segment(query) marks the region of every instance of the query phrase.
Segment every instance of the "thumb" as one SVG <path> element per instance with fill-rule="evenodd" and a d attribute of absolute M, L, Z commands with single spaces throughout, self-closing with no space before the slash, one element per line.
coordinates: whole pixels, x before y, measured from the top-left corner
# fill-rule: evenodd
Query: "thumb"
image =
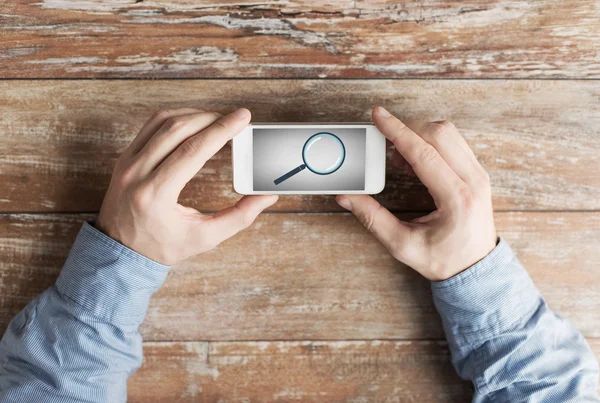
<path fill-rule="evenodd" d="M 278 196 L 274 195 L 252 195 L 243 197 L 233 206 L 229 207 L 214 214 L 207 220 L 205 229 L 211 234 L 212 241 L 216 244 L 220 243 L 236 234 L 242 230 L 248 228 L 262 211 L 272 205 L 278 200 Z"/>
<path fill-rule="evenodd" d="M 404 244 L 411 230 L 410 226 L 406 223 L 401 221 L 372 197 L 368 195 L 340 195 L 336 197 L 337 203 L 342 207 L 352 212 L 359 220 L 388 250 L 393 256 L 399 260 L 403 260 L 402 255 L 401 245 Z"/>

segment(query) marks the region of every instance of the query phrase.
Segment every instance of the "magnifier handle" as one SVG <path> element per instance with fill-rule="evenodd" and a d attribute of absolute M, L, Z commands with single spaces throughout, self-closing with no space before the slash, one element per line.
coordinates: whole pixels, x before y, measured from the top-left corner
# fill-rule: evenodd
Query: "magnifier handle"
<path fill-rule="evenodd" d="M 274 180 L 274 184 L 277 185 L 295 175 L 300 172 L 306 168 L 306 164 L 303 164 L 299 166 L 290 171 L 289 172 Z"/>

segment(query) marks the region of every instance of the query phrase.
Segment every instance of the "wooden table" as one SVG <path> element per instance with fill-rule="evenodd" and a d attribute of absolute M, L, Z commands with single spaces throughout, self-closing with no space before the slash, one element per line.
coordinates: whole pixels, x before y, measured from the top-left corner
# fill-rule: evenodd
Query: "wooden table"
<path fill-rule="evenodd" d="M 600 46 L 600 1 L 446 1 L 442 2 L 335 0 L 320 4 L 309 0 L 272 1 L 144 0 L 15 0 L 0 3 L 0 330 L 32 298 L 54 282 L 82 221 L 95 218 L 116 158 L 154 109 L 184 106 L 226 112 L 241 106 L 249 107 L 256 121 L 366 121 L 372 106 L 382 104 L 403 118 L 449 119 L 459 127 L 492 177 L 498 232 L 508 240 L 553 308 L 573 322 L 600 354 Z M 153 298 L 142 332 L 145 342 L 145 364 L 129 381 L 130 402 L 350 401 L 355 402 L 466 402 L 473 388 L 455 375 L 427 281 L 392 259 L 352 216 L 341 211 L 330 196 L 285 197 L 246 231 L 212 251 L 174 267 L 164 287 Z M 230 149 L 221 150 L 185 189 L 181 201 L 208 213 L 232 204 L 238 197 L 231 188 Z M 430 211 L 433 202 L 421 185 L 390 167 L 386 190 L 377 198 L 399 215 Z"/>

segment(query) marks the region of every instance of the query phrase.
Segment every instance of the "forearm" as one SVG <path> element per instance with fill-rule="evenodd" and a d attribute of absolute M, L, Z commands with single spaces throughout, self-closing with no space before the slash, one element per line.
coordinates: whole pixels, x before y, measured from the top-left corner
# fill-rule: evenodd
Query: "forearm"
<path fill-rule="evenodd" d="M 141 362 L 142 342 L 137 330 L 145 315 L 151 295 L 161 286 L 170 268 L 160 263 L 172 264 L 206 251 L 250 225 L 261 211 L 276 202 L 277 196 L 259 195 L 245 196 L 232 206 L 209 216 L 177 202 L 181 191 L 213 155 L 250 123 L 251 113 L 243 107 L 226 116 L 187 108 L 156 112 L 142 128 L 134 140 L 118 159 L 96 223 L 103 233 L 86 224 L 82 229 L 55 286 L 34 301 L 12 321 L 0 345 L 0 401 L 89 402 L 103 401 L 118 402 L 126 399 L 126 378 L 138 368 Z"/>
<path fill-rule="evenodd" d="M 519 263 L 506 242 L 501 240 L 497 247 L 486 258 L 467 270 L 445 281 L 432 283 L 435 304 L 442 317 L 455 368 L 462 377 L 473 381 L 476 389 L 475 401 L 554 401 L 558 402 L 577 401 L 598 401 L 598 364 L 583 336 L 566 321 L 552 312 L 548 307 L 525 270 Z"/>
<path fill-rule="evenodd" d="M 168 267 L 155 263 L 128 249 L 86 224 L 82 229 L 56 284 L 33 301 L 12 320 L 0 344 L 0 401 L 89 402 L 117 402 L 126 400 L 126 378 L 140 366 L 142 358 L 142 341 L 137 329 L 145 315 L 150 297 L 160 286 L 167 275 Z"/>

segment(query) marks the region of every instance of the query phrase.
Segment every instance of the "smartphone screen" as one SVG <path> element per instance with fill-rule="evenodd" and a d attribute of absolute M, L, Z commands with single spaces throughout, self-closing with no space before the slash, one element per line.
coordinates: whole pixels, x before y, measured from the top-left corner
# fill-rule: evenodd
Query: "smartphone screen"
<path fill-rule="evenodd" d="M 254 128 L 252 140 L 253 180 L 253 191 L 365 191 L 366 149 L 366 128 L 334 128 L 322 130 L 312 128 Z"/>

